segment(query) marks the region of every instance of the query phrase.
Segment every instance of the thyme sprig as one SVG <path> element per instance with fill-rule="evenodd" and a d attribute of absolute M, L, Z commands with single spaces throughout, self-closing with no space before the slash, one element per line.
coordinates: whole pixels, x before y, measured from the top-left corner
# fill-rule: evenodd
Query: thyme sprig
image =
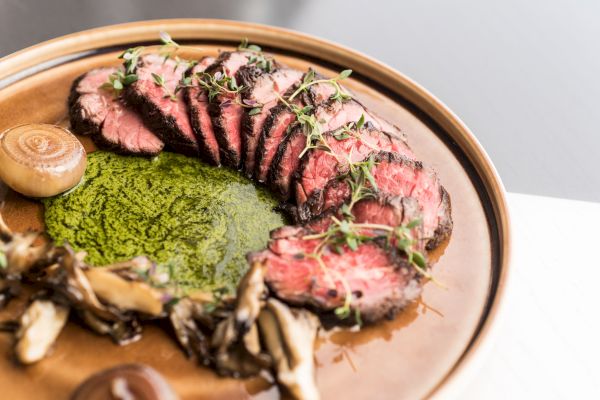
<path fill-rule="evenodd" d="M 173 53 L 177 51 L 181 47 L 178 43 L 173 40 L 169 33 L 162 30 L 159 34 L 160 41 L 162 45 L 159 49 L 159 54 L 165 58 L 165 60 L 171 57 Z"/>
<path fill-rule="evenodd" d="M 135 74 L 126 74 L 121 70 L 119 70 L 109 75 L 107 82 L 103 83 L 100 88 L 108 90 L 112 90 L 117 97 L 121 94 L 122 90 L 127 86 L 138 80 L 138 76 Z"/>
<path fill-rule="evenodd" d="M 344 91 L 340 86 L 339 81 L 348 78 L 353 71 L 349 69 L 341 71 L 336 77 L 328 79 L 316 79 L 315 71 L 311 69 L 305 75 L 302 84 L 288 97 L 288 101 L 292 101 L 301 93 L 307 91 L 310 86 L 323 83 L 332 85 L 336 92 L 329 98 L 333 100 L 344 100 L 351 99 L 351 95 Z"/>
<path fill-rule="evenodd" d="M 163 75 L 161 74 L 151 73 L 154 83 L 158 86 L 162 88 L 164 94 L 163 98 L 170 98 L 171 101 L 177 101 L 176 92 L 172 92 L 167 88 L 165 79 Z"/>
<path fill-rule="evenodd" d="M 207 91 L 207 95 L 211 103 L 218 95 L 226 93 L 226 94 L 233 95 L 238 94 L 243 88 L 243 86 L 239 86 L 234 76 L 229 76 L 224 72 L 217 71 L 214 75 L 204 72 L 200 72 L 195 74 L 198 84 Z"/>
<path fill-rule="evenodd" d="M 247 38 L 244 38 L 238 47 L 238 51 L 246 51 L 254 53 L 248 58 L 247 65 L 254 65 L 265 72 L 271 72 L 273 69 L 273 60 L 262 52 L 262 47 L 249 43 Z"/>
<path fill-rule="evenodd" d="M 101 89 L 110 90 L 114 92 L 115 96 L 119 96 L 124 88 L 138 80 L 138 77 L 135 73 L 136 66 L 144 48 L 143 46 L 137 46 L 139 47 L 130 48 L 126 50 L 117 57 L 120 59 L 124 59 L 123 64 L 124 70 L 119 70 L 109 75 L 107 81 L 100 86 Z"/>
<path fill-rule="evenodd" d="M 125 74 L 134 74 L 138 63 L 139 58 L 142 54 L 142 53 L 145 48 L 144 46 L 137 46 L 139 47 L 130 48 L 124 51 L 118 58 L 124 60 L 123 65 L 125 69 Z"/>

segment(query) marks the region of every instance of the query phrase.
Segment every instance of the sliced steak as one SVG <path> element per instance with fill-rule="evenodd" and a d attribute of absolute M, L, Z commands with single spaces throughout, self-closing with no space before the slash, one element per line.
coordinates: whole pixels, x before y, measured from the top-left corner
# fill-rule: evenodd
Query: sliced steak
<path fill-rule="evenodd" d="M 360 129 L 353 128 L 346 131 L 332 131 L 322 134 L 332 152 L 321 149 L 313 149 L 304 154 L 297 169 L 294 174 L 294 181 L 293 188 L 297 206 L 301 206 L 312 195 L 315 190 L 322 190 L 328 181 L 346 171 L 349 162 L 353 163 L 360 162 L 368 158 L 371 153 L 381 150 L 398 153 L 412 159 L 414 155 L 405 142 L 392 135 L 374 128 L 368 123 Z"/>
<path fill-rule="evenodd" d="M 321 242 L 319 239 L 306 239 L 305 236 L 316 232 L 300 226 L 287 226 L 274 231 L 269 245 L 266 250 L 249 255 L 249 262 L 262 262 L 266 267 L 265 280 L 271 292 L 284 301 L 294 305 L 308 306 L 322 312 L 329 312 L 344 305 L 348 289 L 352 296 L 350 307 L 352 311 L 358 311 L 362 320 L 366 323 L 372 323 L 384 318 L 391 318 L 411 301 L 417 298 L 421 291 L 421 284 L 415 270 L 400 253 L 386 246 L 382 241 L 376 240 L 360 244 L 354 251 L 345 245 L 334 250 L 327 246 L 323 249 L 320 257 L 322 264 L 313 256 Z"/>
<path fill-rule="evenodd" d="M 83 135 L 91 135 L 95 143 L 100 147 L 124 154 L 157 155 L 164 147 L 164 143 L 148 129 L 136 112 L 128 108 L 125 103 L 120 97 L 116 97 L 112 91 L 101 88 L 104 83 L 108 82 L 109 76 L 117 71 L 117 68 L 102 68 L 92 70 L 81 76 L 73 84 L 69 100 L 69 111 L 71 126 L 74 132 Z"/>
<path fill-rule="evenodd" d="M 285 137 L 279 146 L 272 162 L 269 173 L 269 184 L 279 196 L 286 200 L 290 197 L 290 186 L 292 175 L 298 168 L 300 161 L 299 157 L 306 145 L 306 135 L 301 127 L 296 127 Z M 331 100 L 315 108 L 314 114 L 320 130 L 324 132 L 337 129 L 349 123 L 358 121 L 363 116 L 366 123 L 370 123 L 374 127 L 381 130 L 382 126 L 381 122 L 364 108 L 360 103 L 354 100 L 343 101 Z M 400 136 L 396 135 L 399 140 L 402 140 Z"/>
<path fill-rule="evenodd" d="M 196 79 L 192 78 L 192 86 L 184 89 L 183 94 L 189 110 L 190 120 L 198 145 L 201 159 L 213 165 L 220 165 L 219 146 L 216 139 L 208 109 L 209 103 L 206 91 L 199 86 Z M 215 59 L 212 57 L 203 57 L 200 62 L 191 68 L 188 72 L 193 77 L 194 75 L 205 71 L 207 67 L 214 63 Z"/>
<path fill-rule="evenodd" d="M 262 74 L 250 83 L 241 82 L 250 88 L 242 93 L 242 101 L 246 104 L 254 106 L 260 106 L 259 112 L 255 113 L 248 110 L 244 114 L 242 120 L 242 137 L 244 156 L 244 169 L 247 175 L 251 176 L 254 172 L 255 168 L 255 158 L 257 145 L 261 131 L 267 118 L 271 113 L 271 109 L 277 105 L 279 96 L 282 96 L 285 92 L 302 78 L 302 72 L 288 67 L 281 67 L 269 73 Z"/>
<path fill-rule="evenodd" d="M 209 104 L 208 108 L 216 138 L 219 145 L 221 162 L 225 165 L 235 168 L 239 168 L 241 162 L 242 150 L 241 123 L 244 109 L 241 105 L 241 97 L 239 93 L 234 94 L 230 93 L 221 93 L 214 98 Z M 213 76 L 216 74 L 223 74 L 230 77 L 235 77 L 240 69 L 248 64 L 249 59 L 252 53 L 243 51 L 222 52 L 215 62 L 205 71 Z"/>
<path fill-rule="evenodd" d="M 138 80 L 127 87 L 124 93 L 126 100 L 135 107 L 150 128 L 174 151 L 193 156 L 198 156 L 198 144 L 190 122 L 182 91 L 175 94 L 175 90 L 187 68 L 186 63 L 179 63 L 172 59 L 167 59 L 157 54 L 150 54 L 140 57 L 136 70 Z M 164 82 L 163 86 L 156 83 L 155 76 L 160 76 Z"/>
<path fill-rule="evenodd" d="M 405 225 L 422 216 L 422 210 L 417 199 L 410 197 L 393 196 L 386 194 L 378 193 L 375 197 L 371 197 L 360 200 L 355 203 L 351 211 L 353 223 L 362 223 L 386 225 L 393 227 Z M 344 217 L 340 206 L 336 209 L 331 209 L 324 213 L 311 219 L 304 224 L 304 227 L 314 232 L 323 232 L 327 230 L 332 222 L 332 215 L 342 221 Z M 422 224 L 413 230 L 414 236 L 419 238 L 423 237 L 424 230 Z M 419 245 L 419 250 L 422 250 L 423 245 Z"/>
<path fill-rule="evenodd" d="M 289 132 L 289 129 L 296 120 L 296 115 L 284 104 L 281 103 L 274 107 L 264 123 L 258 142 L 255 157 L 255 178 L 260 182 L 267 182 L 270 166 L 280 144 Z M 309 105 L 318 105 L 323 103 L 335 93 L 333 86 L 329 84 L 323 83 L 310 86 L 307 92 L 294 99 L 294 104 L 301 107 Z M 295 85 L 285 95 L 290 96 L 299 86 Z M 316 79 L 321 79 L 321 75 L 317 75 Z"/>
<path fill-rule="evenodd" d="M 417 200 L 422 211 L 424 230 L 423 237 L 427 239 L 427 251 L 435 248 L 450 235 L 452 229 L 451 208 L 450 197 L 443 187 L 434 171 L 423 167 L 422 163 L 408 159 L 398 154 L 386 152 L 379 152 L 375 157 L 376 164 L 371 171 L 380 193 L 395 196 L 412 197 Z M 327 183 L 323 190 L 315 190 L 309 199 L 300 208 L 297 213 L 301 220 L 317 215 L 328 210 L 335 210 L 350 198 L 350 189 L 346 181 L 335 178 Z"/>

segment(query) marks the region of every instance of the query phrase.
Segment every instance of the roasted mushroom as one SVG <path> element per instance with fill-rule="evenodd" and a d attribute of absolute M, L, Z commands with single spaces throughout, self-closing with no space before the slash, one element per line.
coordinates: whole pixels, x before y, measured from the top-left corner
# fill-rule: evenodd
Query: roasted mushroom
<path fill-rule="evenodd" d="M 277 381 L 294 399 L 319 399 L 319 393 L 316 386 L 313 355 L 314 351 L 314 345 L 319 325 L 318 318 L 313 314 L 303 309 L 292 309 L 276 299 L 270 298 L 260 314 L 258 320 L 259 329 L 267 350 L 272 358 Z"/>
<path fill-rule="evenodd" d="M 184 298 L 177 302 L 170 310 L 169 317 L 177 338 L 180 344 L 185 351 L 188 357 L 195 358 L 201 363 L 205 365 L 209 365 L 211 361 L 208 340 L 198 326 L 194 318 L 199 313 L 196 309 L 199 305 L 188 298 Z"/>
<path fill-rule="evenodd" d="M 99 298 L 105 302 L 115 306 L 121 310 L 125 310 L 138 311 L 153 316 L 158 316 L 163 310 L 163 305 L 161 301 L 162 294 L 144 282 L 130 281 L 125 280 L 115 273 L 101 268 L 90 268 L 84 271 L 93 291 Z"/>
<path fill-rule="evenodd" d="M 56 304 L 48 300 L 34 300 L 20 318 L 20 326 L 16 334 L 17 340 L 15 351 L 18 360 L 24 364 L 30 364 L 41 360 L 48 352 L 64 326 L 67 320 L 70 308 Z"/>
<path fill-rule="evenodd" d="M 211 346 L 216 350 L 215 359 L 215 364 L 218 372 L 223 375 L 240 376 L 249 376 L 258 374 L 262 369 L 269 368 L 271 364 L 271 358 L 262 351 L 255 322 L 263 305 L 266 292 L 264 281 L 264 269 L 262 264 L 254 263 L 242 279 L 238 287 L 236 305 L 232 314 L 222 321 L 217 326 L 212 337 Z"/>

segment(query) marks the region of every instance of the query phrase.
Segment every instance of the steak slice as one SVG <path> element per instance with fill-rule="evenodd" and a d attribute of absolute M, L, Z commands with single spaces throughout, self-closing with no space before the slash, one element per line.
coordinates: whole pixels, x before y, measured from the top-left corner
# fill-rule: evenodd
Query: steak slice
<path fill-rule="evenodd" d="M 290 196 L 290 186 L 292 175 L 298 168 L 300 161 L 300 155 L 306 146 L 306 135 L 301 127 L 296 127 L 285 137 L 279 146 L 273 160 L 269 173 L 269 183 L 275 192 L 286 201 Z M 316 107 L 314 113 L 319 129 L 323 132 L 337 129 L 349 123 L 358 121 L 363 115 L 365 123 L 369 123 L 376 128 L 382 130 L 382 124 L 380 120 L 371 113 L 361 104 L 352 99 L 345 101 L 330 100 L 321 105 Z M 403 140 L 400 136 L 393 133 L 389 133 L 395 135 L 399 140 Z"/>
<path fill-rule="evenodd" d="M 148 129 L 136 112 L 128 108 L 122 98 L 116 97 L 112 91 L 102 89 L 101 86 L 108 81 L 110 75 L 118 71 L 118 68 L 100 68 L 89 71 L 78 78 L 73 84 L 69 100 L 69 112 L 71 126 L 74 132 L 83 135 L 92 135 L 92 139 L 99 147 L 107 149 L 123 154 L 132 154 L 152 156 L 158 154 L 164 147 L 164 143 Z"/>
<path fill-rule="evenodd" d="M 136 107 L 138 114 L 142 116 L 150 128 L 173 150 L 187 155 L 198 156 L 198 144 L 190 122 L 182 91 L 175 93 L 176 88 L 187 69 L 187 64 L 179 63 L 172 59 L 167 59 L 157 54 L 150 54 L 140 57 L 135 73 L 138 77 L 137 81 L 127 87 L 124 93 L 126 101 Z M 155 76 L 160 76 L 164 82 L 163 86 L 156 84 Z"/>
<path fill-rule="evenodd" d="M 219 146 L 216 139 L 208 109 L 209 104 L 207 94 L 205 90 L 196 84 L 196 86 L 186 87 L 183 92 L 185 100 L 188 106 L 191 125 L 193 129 L 198 144 L 200 156 L 206 162 L 213 165 L 220 165 Z M 212 57 L 203 57 L 200 61 L 187 72 L 191 75 L 197 74 L 205 71 L 207 67 L 214 63 L 215 59 Z M 192 79 L 192 84 L 198 80 Z"/>
<path fill-rule="evenodd" d="M 281 103 L 274 107 L 264 123 L 262 130 L 259 136 L 255 157 L 255 178 L 260 182 L 267 182 L 270 166 L 280 144 L 288 134 L 290 126 L 296 121 L 296 115 L 284 104 Z M 324 83 L 316 84 L 310 86 L 307 92 L 296 98 L 293 103 L 298 106 L 316 105 L 321 104 L 331 97 L 335 92 L 332 85 Z M 295 84 L 286 94 L 288 98 L 299 86 Z M 317 74 L 315 79 L 320 79 L 323 77 Z"/>
<path fill-rule="evenodd" d="M 302 72 L 288 67 L 281 67 L 269 73 L 264 73 L 258 77 L 251 83 L 241 82 L 250 89 L 242 93 L 242 100 L 244 104 L 255 106 L 260 106 L 258 113 L 251 113 L 249 109 L 244 114 L 242 118 L 242 138 L 244 157 L 244 170 L 248 176 L 252 176 L 255 169 L 255 158 L 257 145 L 261 131 L 272 109 L 276 106 L 279 101 L 278 97 L 282 95 L 302 78 Z"/>
<path fill-rule="evenodd" d="M 219 93 L 209 104 L 208 108 L 216 138 L 219 145 L 220 153 L 220 159 L 223 164 L 235 168 L 239 168 L 241 161 L 242 151 L 241 123 L 244 110 L 241 101 L 241 97 L 239 93 Z M 229 77 L 235 77 L 242 67 L 246 66 L 252 53 L 244 51 L 222 52 L 215 62 L 205 71 L 213 76 L 223 74 Z"/>
<path fill-rule="evenodd" d="M 421 283 L 415 269 L 409 264 L 404 256 L 377 239 L 360 244 L 353 250 L 346 245 L 342 245 L 335 250 L 326 245 L 320 256 L 321 264 L 313 255 L 321 243 L 320 239 L 309 239 L 305 237 L 316 231 L 300 226 L 287 226 L 272 232 L 272 238 L 267 249 L 249 255 L 249 262 L 262 262 L 266 267 L 265 280 L 271 292 L 279 298 L 288 303 L 300 306 L 308 306 L 322 312 L 327 313 L 344 306 L 347 295 L 351 295 L 350 309 L 359 312 L 364 323 L 372 323 L 384 318 L 391 318 L 410 302 L 418 297 L 421 291 Z M 416 217 L 412 214 L 404 219 Z M 415 209 L 406 212 L 411 214 Z"/>
<path fill-rule="evenodd" d="M 437 175 L 433 170 L 423 167 L 421 162 L 411 160 L 396 153 L 380 152 L 374 155 L 376 163 L 371 172 L 380 193 L 394 196 L 413 197 L 418 201 L 422 212 L 424 230 L 423 237 L 427 239 L 427 250 L 433 250 L 450 235 L 452 230 L 451 207 L 450 197 L 441 184 Z M 335 210 L 349 199 L 351 194 L 349 186 L 346 181 L 335 178 L 327 183 L 322 190 L 318 189 L 314 191 L 310 198 L 297 210 L 297 216 L 301 221 L 329 210 Z"/>
<path fill-rule="evenodd" d="M 353 163 L 360 162 L 366 159 L 375 151 L 386 151 L 399 153 L 413 160 L 414 155 L 405 142 L 394 135 L 389 134 L 374 128 L 368 123 L 359 129 L 341 130 L 326 132 L 323 136 L 332 152 L 321 149 L 313 149 L 305 153 L 301 160 L 298 168 L 294 174 L 293 187 L 297 206 L 303 205 L 315 190 L 322 189 L 329 181 L 347 170 L 349 162 Z"/>

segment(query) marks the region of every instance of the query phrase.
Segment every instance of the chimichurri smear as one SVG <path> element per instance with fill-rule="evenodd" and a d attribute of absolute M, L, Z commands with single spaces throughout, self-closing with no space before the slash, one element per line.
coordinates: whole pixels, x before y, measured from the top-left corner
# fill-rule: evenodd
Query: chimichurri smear
<path fill-rule="evenodd" d="M 245 257 L 247 252 L 264 248 L 268 241 L 269 231 L 284 224 L 286 220 L 281 213 L 274 211 L 277 201 L 269 192 L 232 170 L 209 166 L 196 159 L 176 154 L 165 152 L 152 159 L 119 155 L 109 152 L 97 151 L 88 155 L 88 166 L 81 184 L 69 193 L 44 200 L 46 230 L 57 243 L 68 242 L 77 250 L 87 251 L 86 263 L 100 266 L 144 255 L 173 272 L 172 277 L 182 289 L 211 289 L 224 288 L 231 292 L 247 268 Z"/>

